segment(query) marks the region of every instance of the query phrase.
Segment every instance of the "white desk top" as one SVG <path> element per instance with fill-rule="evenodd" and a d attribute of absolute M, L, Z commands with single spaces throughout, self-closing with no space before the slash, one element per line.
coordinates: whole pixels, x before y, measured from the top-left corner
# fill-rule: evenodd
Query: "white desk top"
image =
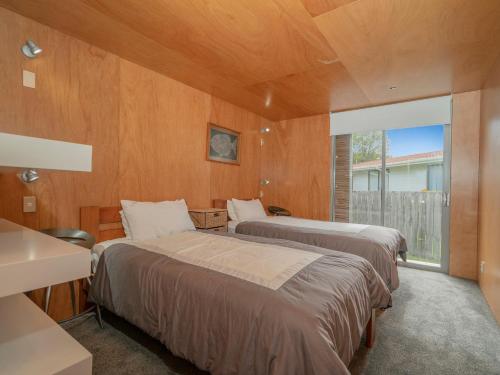
<path fill-rule="evenodd" d="M 90 375 L 92 371 L 92 355 L 22 293 L 11 296 L 0 298 L 0 374 L 19 375 L 37 374 L 42 375 L 47 374 L 70 375 Z"/>
<path fill-rule="evenodd" d="M 86 277 L 90 275 L 90 265 L 91 259 L 89 250 L 16 224 L 4 219 L 0 219 L 0 297 L 11 295 Z"/>

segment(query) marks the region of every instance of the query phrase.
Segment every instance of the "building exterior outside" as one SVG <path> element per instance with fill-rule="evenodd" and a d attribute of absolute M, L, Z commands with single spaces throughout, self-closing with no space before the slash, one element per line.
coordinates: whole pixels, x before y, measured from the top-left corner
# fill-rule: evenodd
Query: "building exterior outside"
<path fill-rule="evenodd" d="M 385 187 L 386 191 L 412 191 L 416 192 L 429 191 L 441 191 L 443 179 L 443 151 L 430 152 L 394 157 L 387 157 L 386 162 L 386 176 Z M 352 167 L 352 191 L 376 191 L 380 190 L 381 166 L 381 160 L 374 160 L 353 164 Z"/>

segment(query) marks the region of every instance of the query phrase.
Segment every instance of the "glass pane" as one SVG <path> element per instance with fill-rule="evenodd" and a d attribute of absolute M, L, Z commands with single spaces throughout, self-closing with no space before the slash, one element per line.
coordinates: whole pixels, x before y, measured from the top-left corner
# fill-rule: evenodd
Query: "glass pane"
<path fill-rule="evenodd" d="M 408 246 L 408 260 L 439 265 L 441 260 L 441 252 L 442 230 L 441 226 L 443 194 L 443 162 L 444 128 L 441 124 L 433 126 L 391 130 L 386 131 L 386 153 L 385 206 L 384 225 L 398 229 L 406 237 Z"/>
<path fill-rule="evenodd" d="M 372 132 L 356 133 L 352 134 L 352 158 L 351 177 L 352 185 L 349 221 L 355 223 L 378 225 L 382 225 L 381 208 L 381 178 L 383 131 L 374 131 Z"/>

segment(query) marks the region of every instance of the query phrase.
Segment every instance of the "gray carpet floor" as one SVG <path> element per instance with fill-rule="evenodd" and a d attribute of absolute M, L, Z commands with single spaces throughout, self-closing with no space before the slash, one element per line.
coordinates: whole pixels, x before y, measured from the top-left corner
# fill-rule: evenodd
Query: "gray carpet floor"
<path fill-rule="evenodd" d="M 362 343 L 350 366 L 350 370 L 354 374 L 500 374 L 500 329 L 476 284 L 472 282 L 447 276 L 442 274 L 400 267 L 401 286 L 393 295 L 393 307 L 377 316 L 377 339 L 374 348 L 368 350 Z M 104 313 L 105 328 L 100 330 L 94 318 L 84 318 L 65 325 L 68 332 L 93 354 L 94 374 L 204 374 L 189 363 L 172 355 L 158 342 L 123 320 L 109 313 Z"/>

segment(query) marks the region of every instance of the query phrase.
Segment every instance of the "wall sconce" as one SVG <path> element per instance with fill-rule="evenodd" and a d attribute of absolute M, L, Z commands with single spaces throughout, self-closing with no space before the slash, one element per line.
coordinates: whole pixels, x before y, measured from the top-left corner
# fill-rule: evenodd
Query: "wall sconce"
<path fill-rule="evenodd" d="M 31 183 L 39 179 L 39 176 L 37 171 L 32 169 L 27 169 L 17 175 L 20 179 L 22 181 L 26 183 Z"/>
<path fill-rule="evenodd" d="M 268 127 L 264 127 L 266 128 L 261 128 L 260 131 L 262 134 L 268 133 L 272 130 Z"/>
<path fill-rule="evenodd" d="M 26 183 L 30 183 L 38 180 L 39 176 L 35 169 L 43 169 L 67 171 L 73 171 L 92 172 L 92 145 L 87 145 L 18 135 L 5 133 L 0 133 L 0 166 L 5 167 L 23 168 L 24 170 L 18 175 L 21 180 Z"/>
<path fill-rule="evenodd" d="M 270 180 L 268 179 L 261 179 L 260 182 L 261 186 L 265 186 L 270 184 Z"/>
<path fill-rule="evenodd" d="M 30 58 L 34 58 L 38 56 L 43 50 L 38 46 L 37 46 L 35 42 L 31 40 L 28 40 L 21 48 L 22 53 L 27 57 Z"/>

